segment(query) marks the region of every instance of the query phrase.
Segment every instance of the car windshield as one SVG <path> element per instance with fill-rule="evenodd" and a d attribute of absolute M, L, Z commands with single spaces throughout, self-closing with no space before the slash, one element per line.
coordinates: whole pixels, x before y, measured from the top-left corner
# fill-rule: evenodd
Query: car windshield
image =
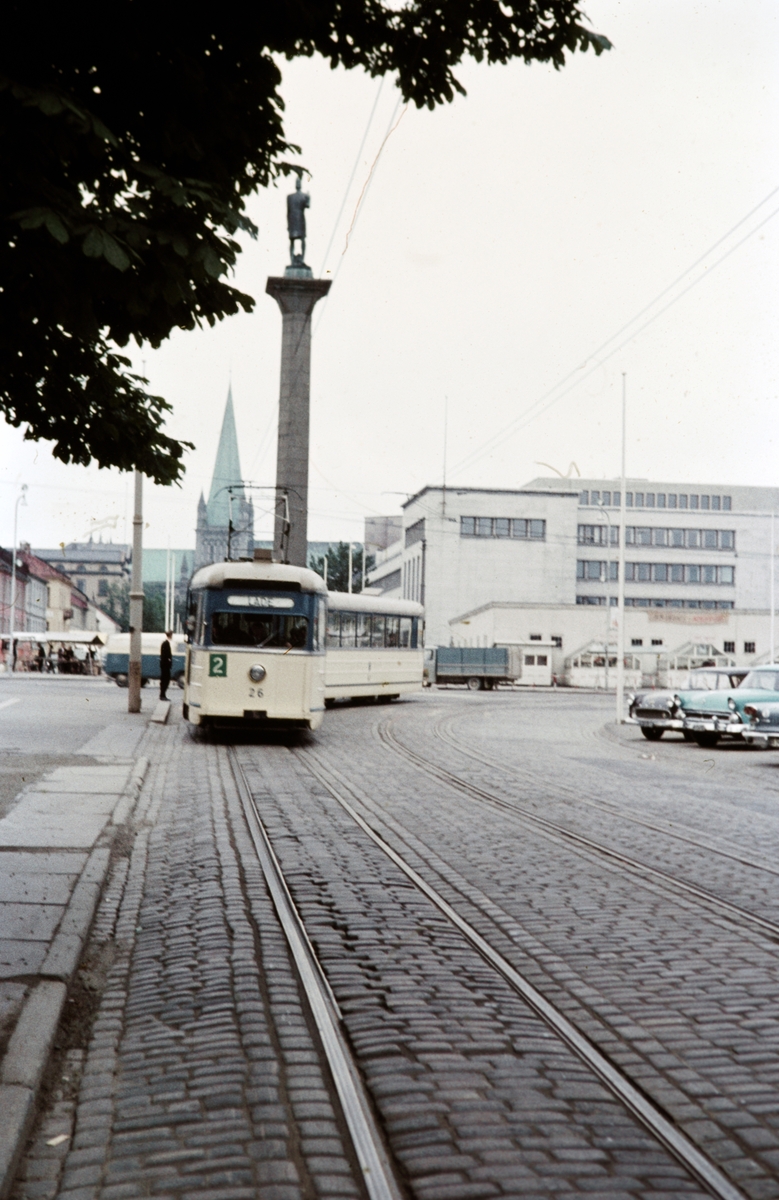
<path fill-rule="evenodd" d="M 727 690 L 739 686 L 743 678 L 742 674 L 734 674 L 724 671 L 701 670 L 692 672 L 687 683 L 687 690 Z"/>
<path fill-rule="evenodd" d="M 751 671 L 739 686 L 748 689 L 756 689 L 776 692 L 779 691 L 779 670 L 775 669 L 760 669 Z"/>
<path fill-rule="evenodd" d="M 265 648 L 306 648 L 308 635 L 308 618 L 298 614 L 271 614 L 227 612 L 217 612 L 212 615 L 211 630 L 211 640 L 214 645 Z"/>

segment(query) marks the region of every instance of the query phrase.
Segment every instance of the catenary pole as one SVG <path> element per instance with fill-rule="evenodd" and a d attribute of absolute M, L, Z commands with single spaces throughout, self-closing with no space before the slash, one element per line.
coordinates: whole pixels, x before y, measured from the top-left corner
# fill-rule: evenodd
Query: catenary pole
<path fill-rule="evenodd" d="M 775 550 L 774 527 L 774 515 L 772 510 L 771 519 L 771 662 L 777 661 L 777 656 L 775 656 L 775 646 L 774 623 L 777 616 L 777 605 L 775 605 L 774 580 L 774 556 Z"/>
<path fill-rule="evenodd" d="M 351 594 L 353 589 L 352 584 L 353 562 L 353 545 L 350 541 L 348 551 L 348 593 Z"/>
<path fill-rule="evenodd" d="M 622 723 L 624 716 L 624 670 L 625 646 L 625 578 L 626 496 L 626 373 L 622 372 L 621 460 L 620 493 L 619 557 L 618 572 L 618 626 L 617 637 L 616 720 L 618 724 Z"/>
<path fill-rule="evenodd" d="M 136 469 L 134 476 L 134 504 L 132 566 L 130 598 L 130 648 L 128 682 L 128 712 L 137 713 L 141 711 L 141 636 L 143 620 L 142 534 L 142 473 Z"/>
<path fill-rule="evenodd" d="M 9 613 L 9 651 L 13 670 L 14 658 L 13 638 L 15 618 L 16 600 L 17 543 L 18 535 L 18 511 L 20 503 L 26 506 L 26 499 L 27 485 L 22 483 L 19 495 L 16 500 L 14 508 L 14 527 L 12 556 L 11 587 Z"/>

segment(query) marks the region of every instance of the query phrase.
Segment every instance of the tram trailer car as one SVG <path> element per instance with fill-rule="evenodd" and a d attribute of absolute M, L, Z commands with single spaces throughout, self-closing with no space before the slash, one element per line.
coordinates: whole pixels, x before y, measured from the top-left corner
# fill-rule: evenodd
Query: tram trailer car
<path fill-rule="evenodd" d="M 325 668 L 324 628 L 327 596 L 326 584 L 318 574 L 305 568 L 267 562 L 223 562 L 204 567 L 195 574 L 190 585 L 186 674 L 183 715 L 191 724 L 202 727 L 262 725 L 315 730 L 321 724 L 324 710 Z"/>
<path fill-rule="evenodd" d="M 424 609 L 420 604 L 406 600 L 392 599 L 362 593 L 354 594 L 330 592 L 328 596 L 325 683 L 325 702 L 329 708 L 338 699 L 373 699 L 381 702 L 394 700 L 403 694 L 421 691 L 423 684 L 423 651 Z"/>
<path fill-rule="evenodd" d="M 110 636 L 103 652 L 103 671 L 121 687 L 128 687 L 130 639 L 130 633 L 121 633 Z M 141 634 L 141 664 L 142 686 L 150 679 L 160 679 L 160 647 L 165 638 L 165 633 L 146 633 Z M 184 687 L 186 655 L 186 643 L 182 635 L 175 635 L 173 639 L 171 677 L 180 687 Z"/>

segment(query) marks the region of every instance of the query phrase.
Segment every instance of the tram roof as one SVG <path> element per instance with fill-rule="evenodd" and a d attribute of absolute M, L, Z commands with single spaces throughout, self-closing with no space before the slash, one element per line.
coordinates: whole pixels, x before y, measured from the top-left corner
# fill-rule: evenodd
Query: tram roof
<path fill-rule="evenodd" d="M 413 616 L 420 617 L 424 615 L 424 609 L 422 605 L 413 601 L 395 598 L 386 598 L 379 595 L 368 595 L 357 593 L 328 592 L 328 605 L 331 610 L 378 613 L 390 615 Z"/>
<path fill-rule="evenodd" d="M 281 588 L 285 585 L 307 592 L 326 593 L 327 589 L 322 577 L 312 570 L 291 565 L 266 562 L 220 562 L 201 568 L 194 574 L 190 587 L 195 588 L 222 588 L 226 583 L 247 586 L 261 586 L 267 582 Z"/>

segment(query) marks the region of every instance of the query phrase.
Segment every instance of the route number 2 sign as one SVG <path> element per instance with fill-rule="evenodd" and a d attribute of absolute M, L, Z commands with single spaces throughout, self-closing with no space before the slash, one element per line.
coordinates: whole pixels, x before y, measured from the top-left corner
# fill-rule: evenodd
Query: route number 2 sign
<path fill-rule="evenodd" d="M 227 674 L 227 654 L 223 653 L 212 653 L 209 657 L 209 677 L 219 677 L 224 678 Z"/>

